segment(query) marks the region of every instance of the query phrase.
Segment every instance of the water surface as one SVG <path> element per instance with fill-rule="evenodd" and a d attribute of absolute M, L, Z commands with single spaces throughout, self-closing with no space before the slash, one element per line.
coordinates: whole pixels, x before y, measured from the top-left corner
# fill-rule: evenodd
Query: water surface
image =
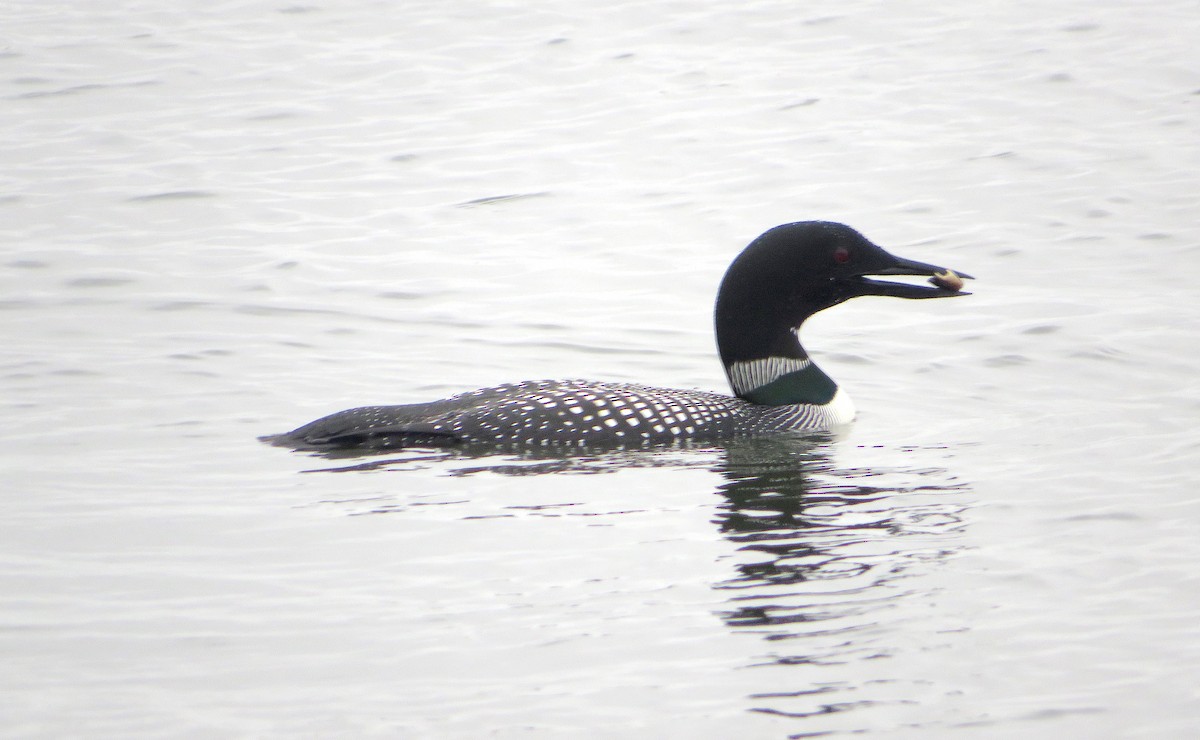
<path fill-rule="evenodd" d="M 1200 634 L 1197 331 L 1200 18 L 1191 5 L 1067 2 L 914 7 L 861 3 L 574 3 L 525 9 L 481 2 L 402 10 L 387 4 L 11 4 L 1 12 L 0 297 L 3 515 L 0 525 L 0 734 L 10 737 L 368 736 L 407 737 L 1183 737 L 1200 725 Z M 723 391 L 709 324 L 716 283 L 738 249 L 770 225 L 811 218 L 845 221 L 897 253 L 976 274 L 975 295 L 953 301 L 860 300 L 815 317 L 803 335 L 815 358 L 855 399 L 861 418 L 844 440 L 789 439 L 559 459 L 409 453 L 336 461 L 262 446 L 255 439 L 352 405 L 415 402 L 510 380 L 574 376 Z"/>

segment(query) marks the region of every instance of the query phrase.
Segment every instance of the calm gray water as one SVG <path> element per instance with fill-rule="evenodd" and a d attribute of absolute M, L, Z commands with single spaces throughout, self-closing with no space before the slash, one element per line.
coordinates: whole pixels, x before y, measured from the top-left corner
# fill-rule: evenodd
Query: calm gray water
<path fill-rule="evenodd" d="M 5 737 L 756 738 L 863 735 L 885 737 L 1187 737 L 1200 727 L 1200 495 L 1197 491 L 1200 292 L 1200 13 L 1191 0 L 932 3 L 818 2 L 439 3 L 418 10 L 387 2 L 17 2 L 0 6 L 0 405 L 0 735 Z M 332 461 L 262 446 L 254 439 L 351 405 L 421 401 L 510 379 L 580 377 L 724 390 L 709 323 L 715 287 L 731 257 L 768 226 L 809 218 L 845 221 L 897 253 L 976 274 L 975 296 L 949 301 L 860 300 L 816 317 L 804 342 L 856 400 L 861 419 L 842 441 L 783 440 L 560 460 L 406 454 Z"/>

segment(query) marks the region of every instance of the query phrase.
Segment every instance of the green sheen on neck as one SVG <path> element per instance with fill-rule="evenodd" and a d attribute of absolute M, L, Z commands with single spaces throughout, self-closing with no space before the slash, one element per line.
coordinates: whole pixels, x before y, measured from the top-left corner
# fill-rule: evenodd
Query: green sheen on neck
<path fill-rule="evenodd" d="M 785 374 L 764 385 L 742 394 L 743 398 L 759 405 L 786 405 L 802 403 L 827 404 L 832 400 L 838 388 L 835 382 L 813 363 L 803 369 Z"/>

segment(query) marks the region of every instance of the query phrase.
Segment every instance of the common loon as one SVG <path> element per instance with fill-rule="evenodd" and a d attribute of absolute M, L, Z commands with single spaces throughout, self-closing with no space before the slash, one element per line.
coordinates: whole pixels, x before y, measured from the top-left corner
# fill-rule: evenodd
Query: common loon
<path fill-rule="evenodd" d="M 542 447 L 599 447 L 655 445 L 682 440 L 713 441 L 741 436 L 796 431 L 829 431 L 851 422 L 856 412 L 846 393 L 810 359 L 798 338 L 798 329 L 812 314 L 858 296 L 871 295 L 918 299 L 959 296 L 965 274 L 891 255 L 845 224 L 809 220 L 777 226 L 757 237 L 732 263 L 721 282 L 715 307 L 715 331 L 719 351 L 734 397 L 705 391 L 660 388 L 637 384 L 567 380 L 528 381 L 477 390 L 426 403 L 355 408 L 332 414 L 283 434 L 261 438 L 274 445 L 309 450 L 371 450 L 462 445 Z M 931 285 L 881 281 L 868 276 L 929 276 Z"/>

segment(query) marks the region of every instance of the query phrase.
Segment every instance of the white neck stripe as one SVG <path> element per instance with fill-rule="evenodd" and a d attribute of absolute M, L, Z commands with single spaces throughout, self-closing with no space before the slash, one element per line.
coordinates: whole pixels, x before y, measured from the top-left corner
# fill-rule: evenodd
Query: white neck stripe
<path fill-rule="evenodd" d="M 806 369 L 813 364 L 811 360 L 779 357 L 770 357 L 746 361 L 734 362 L 726 368 L 730 383 L 736 394 L 744 394 L 768 384 L 784 375 Z"/>

